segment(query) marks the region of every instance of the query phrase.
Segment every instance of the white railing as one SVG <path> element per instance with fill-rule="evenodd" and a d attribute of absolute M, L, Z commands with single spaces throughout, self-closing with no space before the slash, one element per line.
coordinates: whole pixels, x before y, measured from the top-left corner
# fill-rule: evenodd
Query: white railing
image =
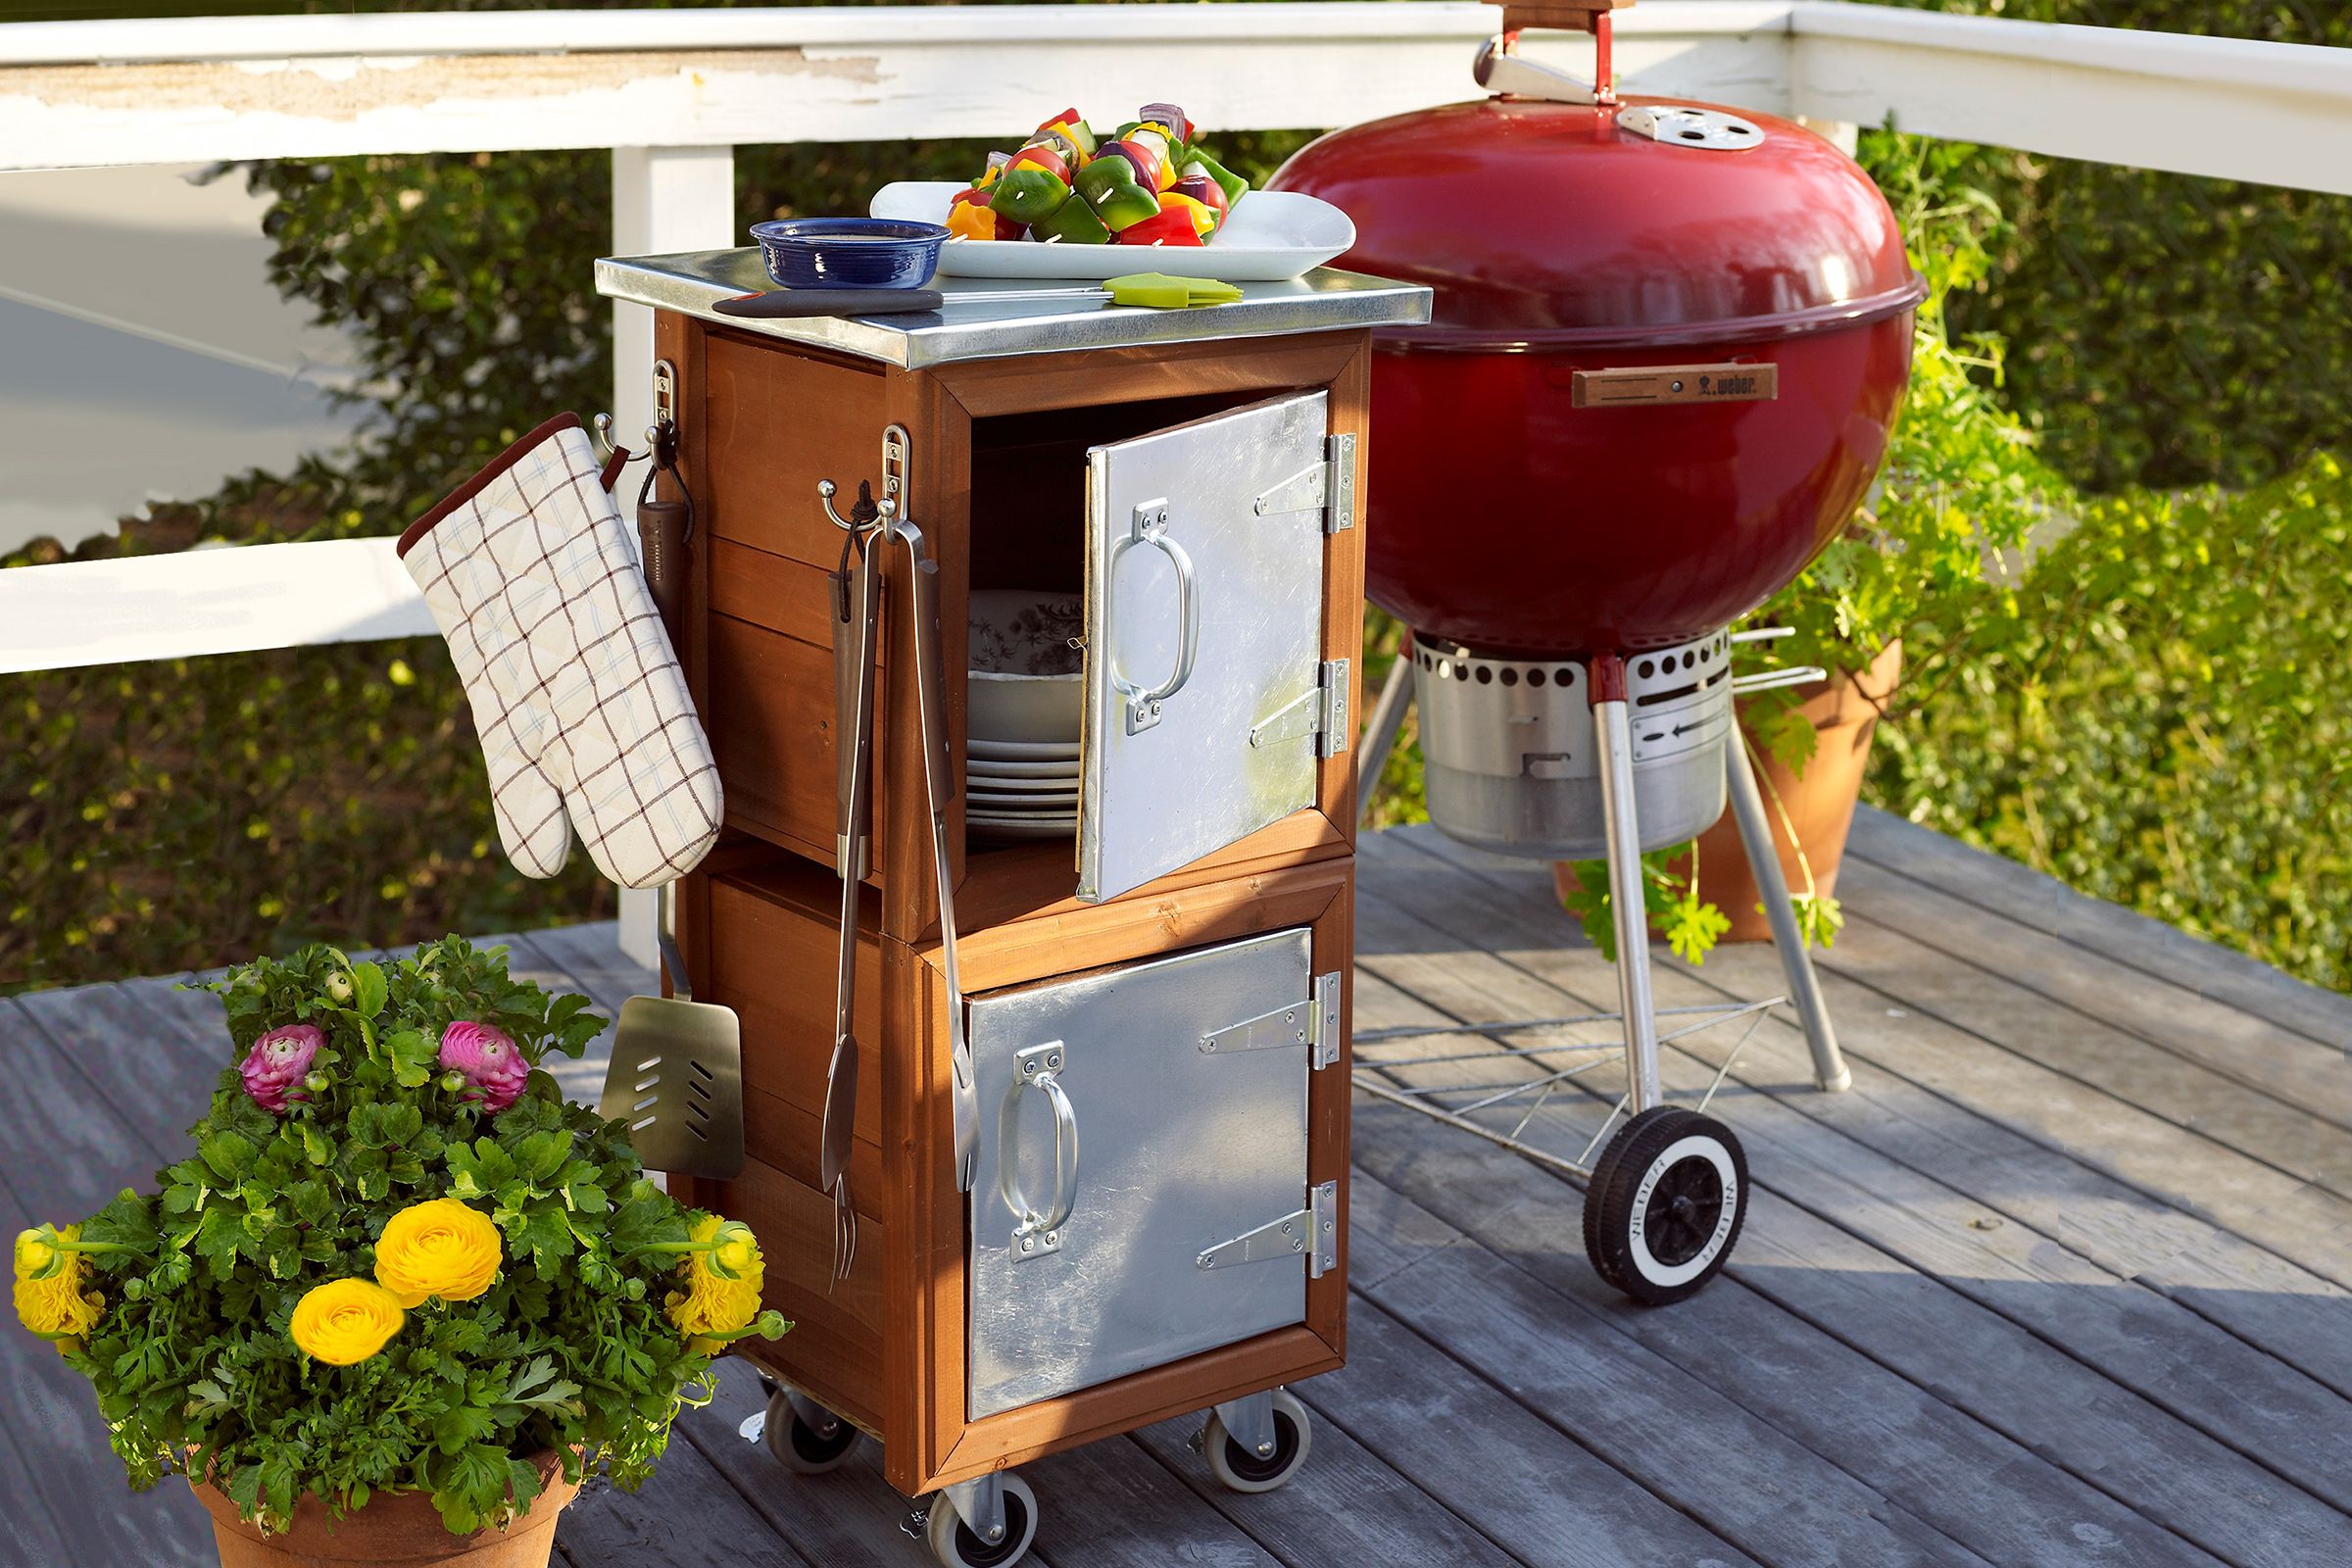
<path fill-rule="evenodd" d="M 1495 9 L 1475 3 L 1318 3 L 401 14 L 0 24 L 0 178 L 10 170 L 368 153 L 612 147 L 615 254 L 732 244 L 732 146 L 747 143 L 1005 134 L 1052 97 L 1145 101 L 1179 81 L 1199 121 L 1220 128 L 1300 128 L 1348 122 L 1467 96 L 1470 51 L 1498 24 Z M 2352 51 L 1964 17 L 1821 0 L 1650 0 L 1618 18 L 1618 67 L 1631 89 L 1703 97 L 1837 124 L 1879 123 L 2050 155 L 2352 193 Z M 0 672 L 396 636 L 432 629 L 386 539 L 274 546 L 0 571 Z M 614 411 L 624 431 L 644 424 L 650 313 L 617 307 Z"/>

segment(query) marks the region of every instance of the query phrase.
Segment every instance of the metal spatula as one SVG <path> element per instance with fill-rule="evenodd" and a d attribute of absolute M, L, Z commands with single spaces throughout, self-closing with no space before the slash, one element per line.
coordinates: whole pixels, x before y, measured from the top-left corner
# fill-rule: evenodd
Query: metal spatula
<path fill-rule="evenodd" d="M 692 1001 L 689 977 L 673 938 L 674 882 L 660 890 L 660 951 L 674 993 L 672 997 L 634 996 L 622 1004 L 599 1114 L 628 1122 L 632 1146 L 647 1168 L 701 1178 L 727 1180 L 740 1175 L 745 1162 L 740 1018 L 730 1007 Z"/>

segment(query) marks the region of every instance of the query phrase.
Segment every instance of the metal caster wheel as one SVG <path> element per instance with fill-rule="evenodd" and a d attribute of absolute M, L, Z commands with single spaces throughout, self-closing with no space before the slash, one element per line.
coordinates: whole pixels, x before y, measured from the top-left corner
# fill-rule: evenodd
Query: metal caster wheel
<path fill-rule="evenodd" d="M 1015 1475 L 1005 1474 L 999 1477 L 1004 1514 L 1003 1535 L 993 1544 L 964 1521 L 948 1492 L 937 1494 L 930 1503 L 927 1526 L 928 1545 L 943 1568 L 1007 1568 L 1025 1558 L 1034 1541 L 1038 1520 L 1037 1502 L 1029 1486 Z"/>
<path fill-rule="evenodd" d="M 1311 1423 L 1305 1407 L 1287 1389 L 1271 1391 L 1270 1432 L 1263 1452 L 1232 1436 L 1223 1408 L 1211 1410 L 1200 1436 L 1200 1447 L 1214 1478 L 1229 1491 L 1245 1494 L 1268 1493 L 1287 1484 L 1304 1464 L 1311 1446 Z"/>
<path fill-rule="evenodd" d="M 763 1439 L 772 1456 L 787 1470 L 806 1476 L 829 1472 L 846 1462 L 855 1450 L 860 1435 L 855 1426 L 790 1390 L 779 1388 L 771 1396 L 767 1407 Z"/>
<path fill-rule="evenodd" d="M 1678 1107 L 1652 1107 L 1621 1129 L 1599 1163 L 1586 1199 L 1585 1231 L 1589 1256 L 1602 1279 L 1643 1305 L 1667 1304 L 1694 1295 L 1723 1268 L 1742 1227 L 1747 1198 L 1747 1172 L 1743 1151 L 1730 1131 L 1714 1120 Z"/>

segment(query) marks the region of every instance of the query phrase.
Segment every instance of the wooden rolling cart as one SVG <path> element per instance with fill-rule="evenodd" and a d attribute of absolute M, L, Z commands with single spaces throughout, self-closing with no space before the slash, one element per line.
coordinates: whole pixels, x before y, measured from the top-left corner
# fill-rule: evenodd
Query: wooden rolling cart
<path fill-rule="evenodd" d="M 1229 1486 L 1279 1486 L 1305 1454 L 1306 1414 L 1279 1386 L 1343 1364 L 1355 691 L 1370 328 L 1427 318 L 1427 291 L 1327 270 L 1210 310 L 1153 313 L 1064 301 L 952 306 L 934 315 L 745 322 L 713 314 L 712 301 L 765 285 L 749 250 L 600 262 L 600 291 L 658 308 L 656 353 L 672 387 L 682 473 L 698 517 L 682 657 L 722 770 L 727 834 L 678 896 L 678 934 L 696 994 L 742 1016 L 748 1166 L 735 1182 L 696 1184 L 693 1201 L 748 1220 L 768 1243 L 767 1301 L 798 1326 L 747 1350 L 778 1384 L 769 1444 L 792 1469 L 825 1469 L 870 1433 L 897 1489 L 932 1498 L 932 1545 L 950 1565 L 1016 1561 L 1037 1527 L 1037 1503 L 1011 1466 L 1191 1410 L 1211 1411 L 1206 1455 Z M 946 811 L 978 1125 L 975 1179 L 959 1189 L 948 1008 L 917 714 L 917 648 L 900 553 L 884 566 L 870 866 L 861 886 L 856 1019 L 860 1083 L 847 1170 L 860 1237 L 848 1278 L 832 1283 L 835 1208 L 819 1178 L 839 918 L 833 641 L 844 535 L 819 498 L 819 480 L 894 499 L 935 561 L 956 798 Z M 966 611 L 974 587 L 1038 586 L 1086 596 L 1083 776 L 1076 840 L 994 847 L 962 831 Z"/>

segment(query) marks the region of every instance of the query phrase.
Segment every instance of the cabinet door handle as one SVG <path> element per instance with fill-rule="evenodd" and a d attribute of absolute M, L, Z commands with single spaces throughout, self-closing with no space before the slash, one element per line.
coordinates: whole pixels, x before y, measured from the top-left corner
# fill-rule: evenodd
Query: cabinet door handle
<path fill-rule="evenodd" d="M 1015 1260 L 1059 1250 L 1061 1230 L 1071 1215 L 1077 1197 L 1078 1131 L 1073 1103 L 1056 1078 L 1064 1059 L 1064 1045 L 1055 1042 L 1022 1051 L 1015 1059 L 1018 1071 L 1001 1105 L 998 1146 L 1001 1196 L 1016 1222 L 1012 1235 L 1012 1250 Z M 1022 1095 L 1033 1088 L 1046 1096 L 1054 1116 L 1054 1184 L 1051 1199 L 1042 1213 L 1026 1197 L 1019 1184 L 1018 1115 Z"/>
<path fill-rule="evenodd" d="M 1129 679 L 1118 667 L 1114 638 L 1108 643 L 1112 683 L 1124 700 L 1126 732 L 1131 735 L 1154 726 L 1160 718 L 1162 704 L 1187 684 L 1195 667 L 1200 634 L 1200 609 L 1195 568 L 1187 552 L 1167 534 L 1169 503 L 1162 498 L 1136 506 L 1130 532 L 1113 547 L 1107 569 L 1114 583 L 1118 562 L 1129 549 L 1147 544 L 1161 551 L 1174 566 L 1181 644 L 1173 672 L 1157 686 L 1146 688 Z"/>

